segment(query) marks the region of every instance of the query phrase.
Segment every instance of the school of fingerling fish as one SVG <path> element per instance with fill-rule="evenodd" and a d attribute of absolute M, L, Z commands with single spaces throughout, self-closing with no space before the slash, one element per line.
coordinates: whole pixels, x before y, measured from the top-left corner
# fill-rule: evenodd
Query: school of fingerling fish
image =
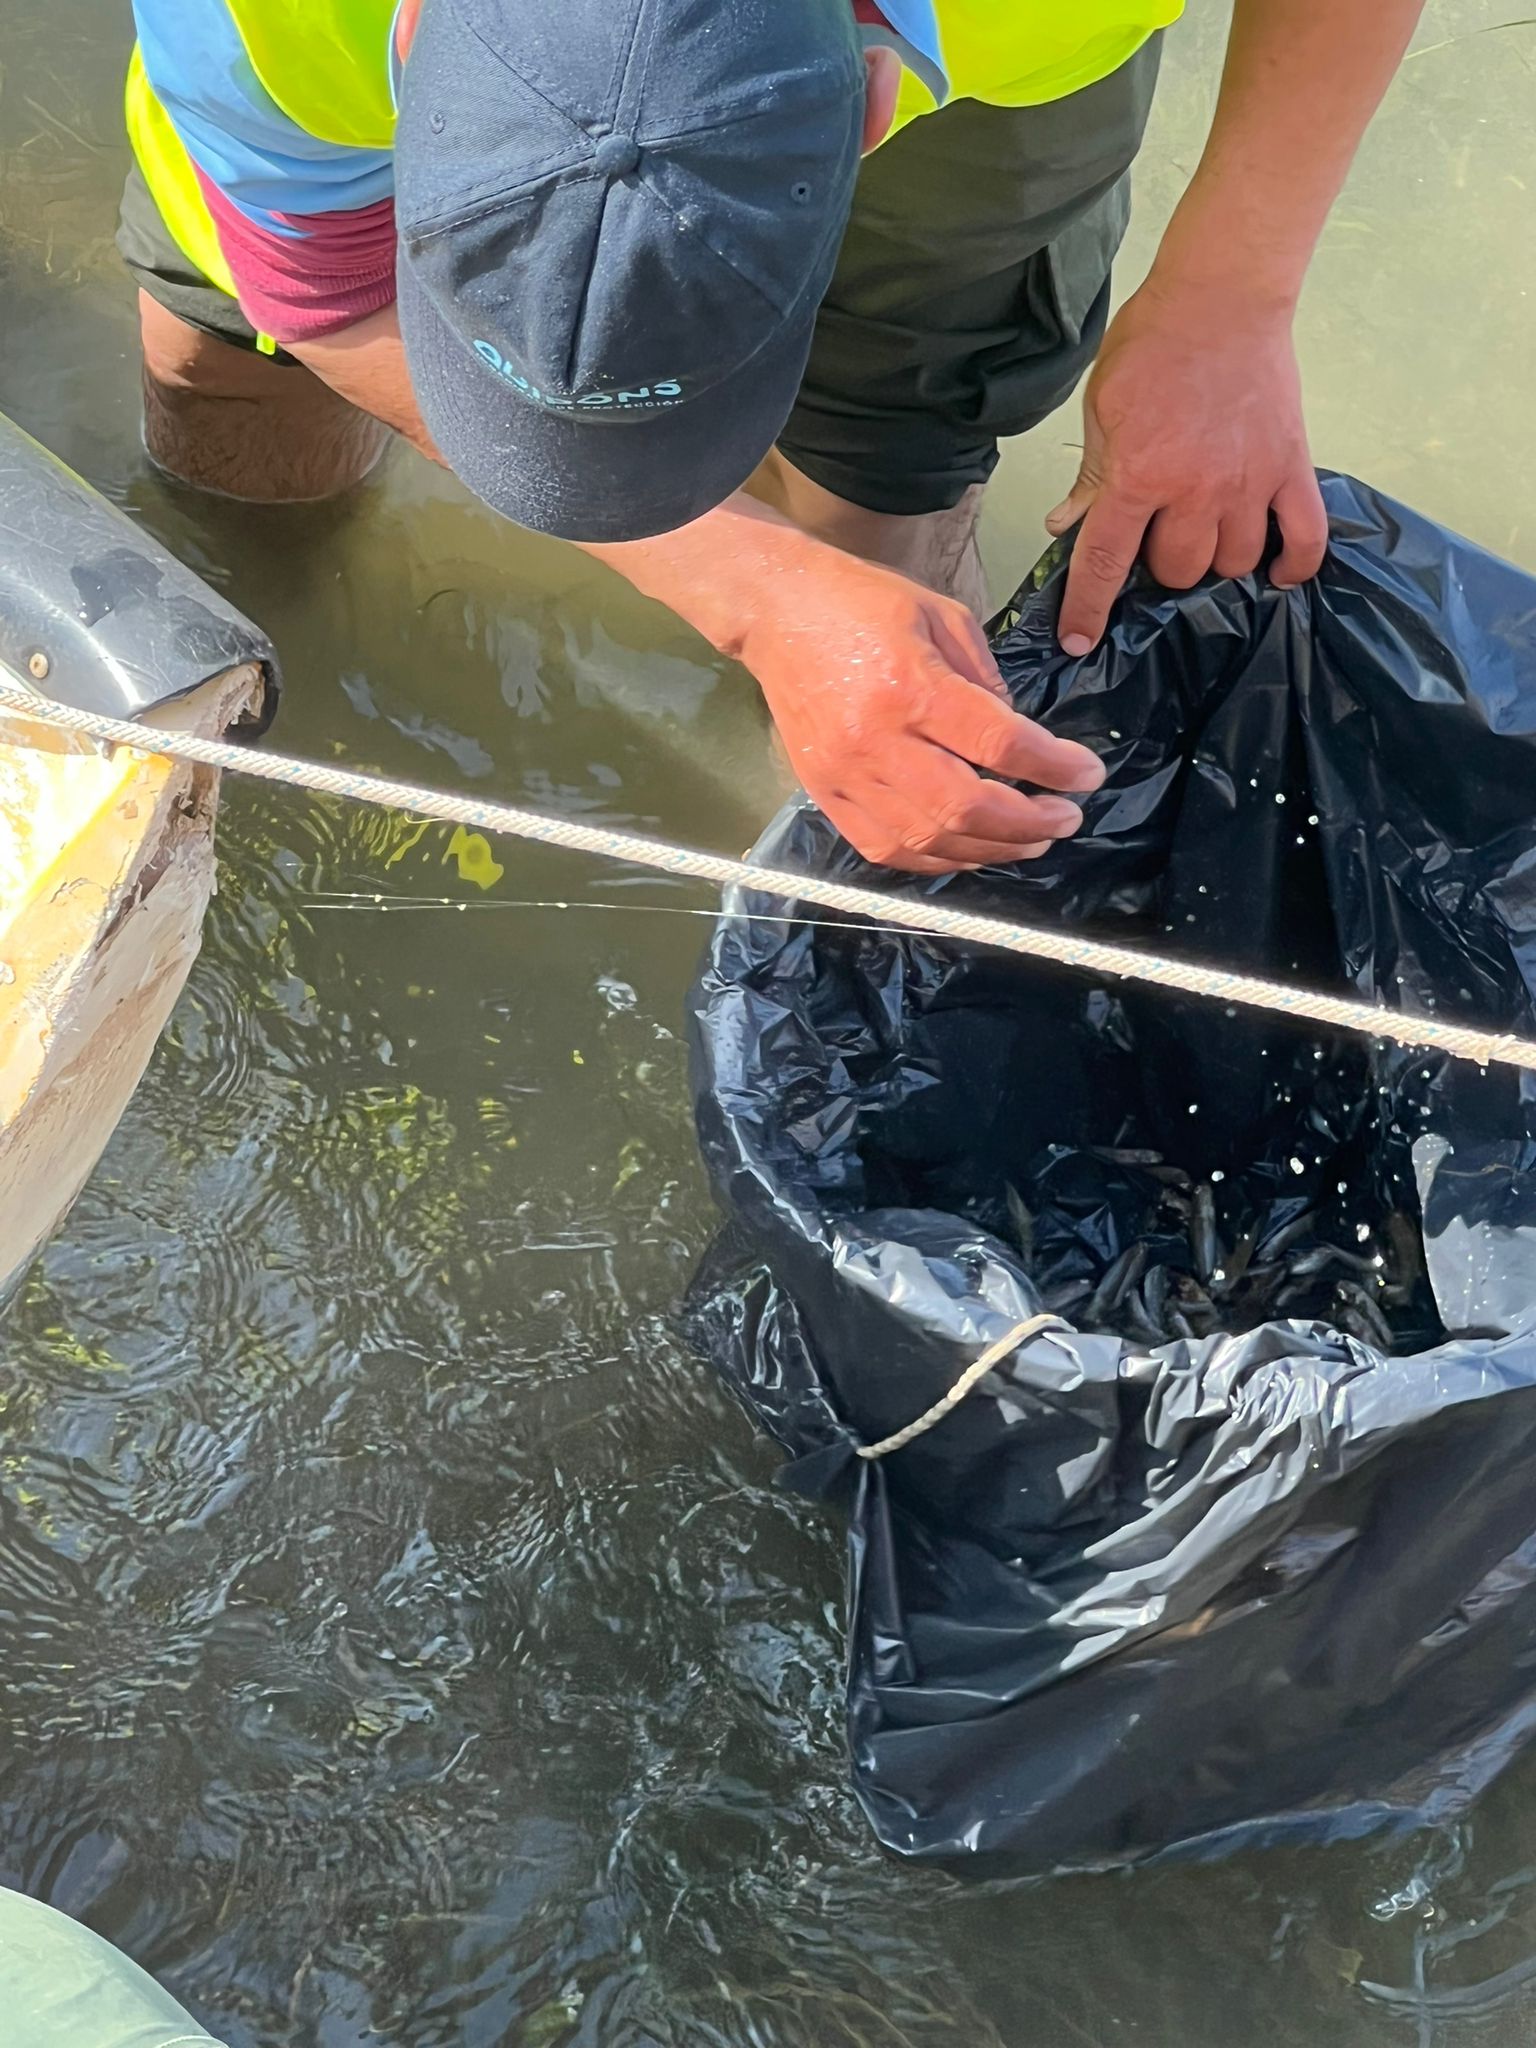
<path fill-rule="evenodd" d="M 1043 1307 L 1089 1330 L 1113 1332 L 1135 1343 L 1153 1345 L 1246 1331 L 1268 1321 L 1320 1321 L 1383 1352 L 1417 1349 L 1440 1340 L 1443 1332 L 1426 1268 L 1420 1224 L 1405 1205 L 1353 1222 L 1347 1180 L 1287 1196 L 1247 1189 L 1218 1170 L 1202 1181 L 1152 1148 L 1046 1147 L 1025 1173 L 1026 1194 L 1010 1182 L 1005 1189 L 1006 1226 L 998 1232 L 1014 1242 L 1040 1290 Z M 1110 1182 L 1118 1225 L 1132 1224 L 1133 1240 L 1117 1250 L 1094 1225 Z"/>

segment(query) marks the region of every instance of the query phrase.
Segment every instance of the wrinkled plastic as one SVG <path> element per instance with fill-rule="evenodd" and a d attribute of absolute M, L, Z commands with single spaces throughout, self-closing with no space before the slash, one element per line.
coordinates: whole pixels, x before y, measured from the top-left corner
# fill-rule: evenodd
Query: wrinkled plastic
<path fill-rule="evenodd" d="M 729 900 L 692 1002 L 698 1131 L 729 1224 L 695 1284 L 696 1329 L 732 1388 L 791 1454 L 790 1483 L 846 1499 L 850 1516 L 848 1724 L 856 1789 L 881 1843 L 904 1855 L 1019 1873 L 1125 1864 L 1166 1851 L 1328 1838 L 1458 1813 L 1523 1746 L 1536 1719 L 1536 1183 L 1531 1080 L 920 937 L 785 917 L 778 902 Z M 911 886 L 981 907 L 1533 1036 L 1536 1020 L 1536 581 L 1346 478 L 1327 477 L 1332 544 L 1322 578 L 1301 591 L 1215 578 L 1182 595 L 1135 583 L 1100 650 L 1074 663 L 1053 645 L 1065 556 L 1046 557 L 995 644 L 1018 708 L 1104 754 L 1110 771 L 1079 835 L 1032 865 Z M 1244 1257 L 1250 1272 L 1213 1335 L 1144 1342 L 1103 1308 L 1105 1271 L 1139 1240 L 1194 1294 Z M 935 1430 L 873 1466 L 852 1453 L 916 1417 L 1011 1325 L 1088 1280 L 1101 1312 L 1029 1340 Z M 1276 1247 L 1304 1228 L 1334 1302 L 1369 1291 L 1391 1325 L 1392 1353 L 1349 1332 L 1325 1304 L 1266 1314 L 1266 1287 L 1311 1299 Z M 871 879 L 819 812 L 801 801 L 771 825 L 758 851 L 776 864 Z M 1189 1225 L 1158 1204 L 1197 1183 L 1207 1214 Z"/>

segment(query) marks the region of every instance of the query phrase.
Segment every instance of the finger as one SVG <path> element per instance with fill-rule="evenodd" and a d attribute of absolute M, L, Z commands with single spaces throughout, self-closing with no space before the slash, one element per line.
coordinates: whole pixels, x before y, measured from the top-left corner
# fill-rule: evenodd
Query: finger
<path fill-rule="evenodd" d="M 1104 436 L 1100 428 L 1091 388 L 1085 395 L 1083 411 L 1084 442 L 1077 477 L 1067 496 L 1045 519 L 1046 530 L 1054 536 L 1059 536 L 1085 517 L 1103 485 Z"/>
<path fill-rule="evenodd" d="M 1047 532 L 1054 537 L 1060 537 L 1085 517 L 1094 500 L 1098 487 L 1080 473 L 1068 495 L 1045 516 L 1044 525 Z"/>
<path fill-rule="evenodd" d="M 963 761 L 1016 781 L 1030 782 L 1046 789 L 1085 793 L 1098 788 L 1105 778 L 1104 764 L 1086 746 L 1054 735 L 953 673 L 936 677 L 924 701 L 915 709 L 911 730 Z"/>
<path fill-rule="evenodd" d="M 1088 653 L 1102 636 L 1112 607 L 1134 564 L 1153 508 L 1136 505 L 1109 492 L 1100 492 L 1089 509 L 1074 546 L 1058 628 L 1059 642 L 1067 654 L 1077 657 Z"/>
<path fill-rule="evenodd" d="M 900 832 L 856 803 L 843 800 L 826 805 L 828 817 L 854 848 L 874 864 L 912 873 L 936 875 L 985 866 L 998 866 L 1038 857 L 1055 842 L 1042 840 L 1017 847 L 970 840 L 959 834 L 947 844 L 944 854 L 920 853 L 906 844 Z"/>
<path fill-rule="evenodd" d="M 1168 509 L 1159 512 L 1149 530 L 1143 557 L 1153 577 L 1166 588 L 1182 590 L 1194 587 L 1212 566 L 1218 539 L 1217 521 L 1206 513 Z"/>
<path fill-rule="evenodd" d="M 1315 472 L 1308 466 L 1287 480 L 1272 503 L 1281 531 L 1283 546 L 1270 571 L 1271 582 L 1278 587 L 1287 587 L 1312 579 L 1322 567 L 1329 537 L 1327 516 Z"/>
<path fill-rule="evenodd" d="M 1214 568 L 1221 576 L 1236 578 L 1251 574 L 1261 562 L 1268 538 L 1267 512 L 1253 510 L 1247 506 L 1222 518 L 1214 558 Z"/>
<path fill-rule="evenodd" d="M 1081 808 L 1067 799 L 1054 796 L 1029 796 L 1005 783 L 985 780 L 943 749 L 910 739 L 887 753 L 879 772 L 853 794 L 869 815 L 893 827 L 909 851 L 942 858 L 1020 858 L 1025 848 L 1069 837 L 1081 827 Z"/>
<path fill-rule="evenodd" d="M 929 621 L 931 636 L 942 659 L 961 676 L 977 684 L 1005 702 L 1009 700 L 1008 686 L 1001 675 L 984 630 L 968 609 L 962 606 L 945 604 L 934 608 Z"/>
<path fill-rule="evenodd" d="M 954 850 L 943 857 L 915 853 L 899 848 L 888 858 L 877 864 L 904 871 L 925 874 L 941 874 L 1012 866 L 1037 859 L 1056 842 L 1044 841 L 1021 848 L 983 850 L 979 844 L 974 852 L 966 852 L 967 841 L 955 841 Z"/>

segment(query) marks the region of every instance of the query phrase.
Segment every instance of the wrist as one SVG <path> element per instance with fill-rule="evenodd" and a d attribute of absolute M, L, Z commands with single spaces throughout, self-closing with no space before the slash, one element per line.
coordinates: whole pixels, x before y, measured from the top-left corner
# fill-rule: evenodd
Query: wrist
<path fill-rule="evenodd" d="M 685 528 L 647 541 L 587 545 L 585 551 L 621 572 L 636 588 L 666 605 L 728 658 L 752 665 L 751 647 L 776 630 L 784 608 L 821 558 L 838 552 L 756 501 L 741 493 Z"/>
<path fill-rule="evenodd" d="M 1313 245 L 1313 235 L 1276 231 L 1273 219 L 1266 219 L 1260 209 L 1245 207 L 1230 191 L 1205 191 L 1198 176 L 1169 224 L 1144 287 L 1154 298 L 1186 304 L 1203 300 L 1229 317 L 1234 312 L 1248 321 L 1290 322 L 1294 318 Z"/>
<path fill-rule="evenodd" d="M 792 622 L 803 605 L 807 579 L 814 578 L 822 564 L 839 552 L 786 520 L 759 521 L 753 514 L 740 523 L 722 520 L 722 531 L 713 540 L 700 578 L 705 587 L 697 625 L 720 653 L 757 673 L 757 651 L 767 642 L 782 640 L 786 622 Z"/>

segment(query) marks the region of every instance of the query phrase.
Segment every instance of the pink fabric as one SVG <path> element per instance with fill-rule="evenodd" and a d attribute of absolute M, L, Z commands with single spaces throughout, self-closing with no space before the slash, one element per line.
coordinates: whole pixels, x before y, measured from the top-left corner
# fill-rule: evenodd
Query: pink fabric
<path fill-rule="evenodd" d="M 247 319 L 260 332 L 283 344 L 317 339 L 340 331 L 394 302 L 396 234 L 393 200 L 386 199 L 356 210 L 279 217 L 295 233 L 278 235 L 245 217 L 199 169 L 198 178 Z"/>

